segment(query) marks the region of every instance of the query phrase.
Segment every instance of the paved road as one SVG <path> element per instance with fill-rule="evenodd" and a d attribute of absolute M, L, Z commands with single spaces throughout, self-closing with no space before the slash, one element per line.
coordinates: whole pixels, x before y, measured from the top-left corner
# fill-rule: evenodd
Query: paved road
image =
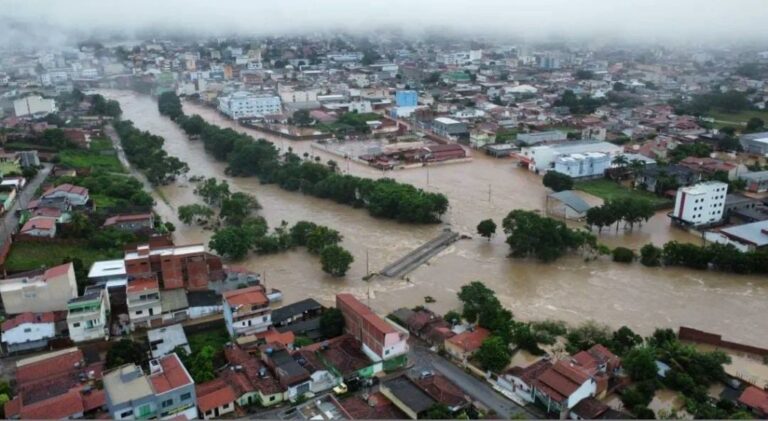
<path fill-rule="evenodd" d="M 540 418 L 540 417 L 517 405 L 513 402 L 505 398 L 497 392 L 486 382 L 478 379 L 467 373 L 461 368 L 433 352 L 420 343 L 410 343 L 410 350 L 409 357 L 414 363 L 413 370 L 420 372 L 424 370 L 434 370 L 440 373 L 453 382 L 476 400 L 492 410 L 501 418 L 507 419 L 516 418 Z"/>
<path fill-rule="evenodd" d="M 0 222 L 0 242 L 4 243 L 12 233 L 16 232 L 17 226 L 19 222 L 19 218 L 16 214 L 16 210 L 26 209 L 28 203 L 33 197 L 36 191 L 49 174 L 52 168 L 51 164 L 44 164 L 43 168 L 39 170 L 38 174 L 30 180 L 18 195 L 11 208 L 6 213 Z"/>

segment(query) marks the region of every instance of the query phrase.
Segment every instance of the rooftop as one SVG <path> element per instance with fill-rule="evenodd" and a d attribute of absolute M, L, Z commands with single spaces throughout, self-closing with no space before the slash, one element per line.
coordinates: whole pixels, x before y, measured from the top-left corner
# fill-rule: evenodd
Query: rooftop
<path fill-rule="evenodd" d="M 468 330 L 450 338 L 447 341 L 459 347 L 465 352 L 472 352 L 480 348 L 482 342 L 491 334 L 487 329 L 480 327 L 476 327 L 473 331 Z"/>
<path fill-rule="evenodd" d="M 127 293 L 138 293 L 146 291 L 155 289 L 159 289 L 159 285 L 157 280 L 148 278 L 134 280 L 128 283 Z"/>
<path fill-rule="evenodd" d="M 25 312 L 17 315 L 4 321 L 1 326 L 2 333 L 8 331 L 25 323 L 53 323 L 55 318 L 54 312 L 38 313 Z"/>
<path fill-rule="evenodd" d="M 105 374 L 103 378 L 104 389 L 112 405 L 115 406 L 140 399 L 154 394 L 151 383 L 140 367 L 130 363 L 117 368 Z"/>
<path fill-rule="evenodd" d="M 269 301 L 264 292 L 264 288 L 262 286 L 259 285 L 225 292 L 223 294 L 224 300 L 231 306 L 256 305 L 260 306 L 267 305 Z"/>
<path fill-rule="evenodd" d="M 160 394 L 185 386 L 190 385 L 194 383 L 191 377 L 177 355 L 173 353 L 158 359 L 150 361 L 150 368 L 153 372 L 150 377 L 155 393 Z"/>
<path fill-rule="evenodd" d="M 237 397 L 232 387 L 221 378 L 218 378 L 211 381 L 197 385 L 196 388 L 197 400 L 198 406 L 202 412 L 207 412 L 211 410 L 228 404 L 235 401 Z"/>
<path fill-rule="evenodd" d="M 751 244 L 757 247 L 761 247 L 768 246 L 768 220 L 761 221 L 724 228 L 720 231 L 725 235 L 739 241 Z"/>
<path fill-rule="evenodd" d="M 436 402 L 433 398 L 423 391 L 405 375 L 402 375 L 383 382 L 383 385 L 390 390 L 393 395 L 417 414 L 427 410 L 433 406 Z"/>

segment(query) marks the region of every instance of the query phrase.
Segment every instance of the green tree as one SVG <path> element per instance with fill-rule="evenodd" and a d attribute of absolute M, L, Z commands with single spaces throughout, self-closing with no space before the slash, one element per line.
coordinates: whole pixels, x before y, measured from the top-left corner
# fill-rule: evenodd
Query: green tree
<path fill-rule="evenodd" d="M 642 337 L 634 332 L 628 326 L 623 326 L 613 333 L 610 344 L 610 347 L 613 352 L 620 356 L 624 355 L 630 350 L 643 343 Z"/>
<path fill-rule="evenodd" d="M 318 226 L 308 234 L 306 238 L 306 246 L 309 252 L 313 254 L 320 254 L 326 247 L 337 245 L 342 239 L 341 233 L 325 226 Z"/>
<path fill-rule="evenodd" d="M 656 356 L 655 350 L 650 347 L 641 347 L 630 349 L 622 359 L 622 365 L 626 373 L 636 382 L 649 381 L 655 380 L 657 375 Z"/>
<path fill-rule="evenodd" d="M 490 309 L 500 309 L 501 305 L 493 290 L 490 289 L 482 283 L 478 281 L 474 281 L 469 284 L 463 285 L 457 295 L 459 299 L 463 304 L 462 317 L 470 323 L 474 323 L 478 321 L 482 311 Z"/>
<path fill-rule="evenodd" d="M 227 181 L 223 180 L 219 183 L 216 178 L 210 177 L 199 183 L 195 190 L 195 194 L 201 196 L 206 203 L 213 206 L 221 206 L 224 200 L 228 198 L 231 193 Z"/>
<path fill-rule="evenodd" d="M 453 415 L 449 408 L 444 404 L 439 403 L 435 403 L 428 409 L 426 411 L 423 415 L 418 417 L 421 419 L 426 419 L 443 420 L 452 419 Z"/>
<path fill-rule="evenodd" d="M 255 211 L 261 208 L 261 206 L 255 197 L 246 193 L 240 192 L 236 192 L 223 199 L 221 206 L 220 217 L 224 219 L 229 225 L 241 225 L 243 221 Z"/>
<path fill-rule="evenodd" d="M 238 227 L 231 226 L 217 230 L 211 238 L 209 245 L 210 248 L 220 254 L 228 257 L 234 260 L 240 260 L 245 256 L 253 245 L 255 238 L 247 235 L 246 230 Z"/>
<path fill-rule="evenodd" d="M 567 342 L 566 348 L 569 353 L 574 354 L 579 351 L 586 350 L 597 344 L 601 344 L 605 345 L 610 343 L 611 337 L 610 329 L 607 326 L 598 324 L 593 321 L 587 321 L 575 328 L 570 330 L 566 336 Z"/>
<path fill-rule="evenodd" d="M 322 313 L 319 326 L 322 334 L 325 338 L 333 338 L 339 336 L 344 332 L 345 320 L 341 311 L 336 308 L 329 308 Z"/>
<path fill-rule="evenodd" d="M 746 127 L 746 131 L 749 132 L 757 132 L 761 131 L 765 129 L 765 121 L 758 117 L 751 117 L 747 122 Z"/>
<path fill-rule="evenodd" d="M 549 188 L 556 192 L 573 189 L 574 184 L 573 180 L 569 175 L 565 174 L 553 170 L 547 171 L 542 180 L 544 186 Z"/>
<path fill-rule="evenodd" d="M 352 255 L 345 249 L 337 245 L 329 245 L 323 249 L 320 255 L 321 257 L 321 262 L 323 271 L 337 277 L 341 277 L 345 275 L 354 259 Z"/>
<path fill-rule="evenodd" d="M 495 234 L 497 226 L 495 222 L 491 219 L 485 219 L 480 222 L 477 227 L 477 231 L 481 236 L 485 237 L 490 241 L 492 236 Z"/>
<path fill-rule="evenodd" d="M 462 318 L 460 313 L 454 310 L 450 310 L 452 311 L 447 312 L 443 317 L 444 320 L 450 324 L 453 325 L 457 324 L 461 322 Z"/>
<path fill-rule="evenodd" d="M 179 220 L 188 225 L 192 224 L 196 219 L 201 219 L 205 223 L 212 217 L 214 213 L 212 209 L 206 206 L 198 204 L 192 204 L 190 205 L 183 205 L 178 207 L 178 214 Z"/>
<path fill-rule="evenodd" d="M 623 247 L 615 247 L 612 252 L 613 261 L 616 262 L 627 263 L 631 263 L 635 257 L 635 253 L 630 249 Z"/>
<path fill-rule="evenodd" d="M 291 241 L 294 246 L 306 246 L 309 235 L 318 227 L 317 224 L 307 221 L 299 221 L 293 225 L 290 230 Z"/>
<path fill-rule="evenodd" d="M 570 229 L 562 222 L 547 217 L 543 217 L 532 211 L 512 210 L 503 221 L 504 232 L 508 235 L 507 242 L 511 249 L 512 257 L 526 257 L 531 256 L 545 262 L 550 262 L 562 256 L 569 250 L 576 250 L 582 248 L 596 249 L 597 245 L 595 237 L 589 233 Z"/>
<path fill-rule="evenodd" d="M 312 124 L 313 120 L 310 116 L 309 110 L 299 110 L 295 112 L 292 117 L 293 119 L 293 124 L 300 127 L 306 127 Z"/>
<path fill-rule="evenodd" d="M 166 91 L 159 96 L 158 101 L 158 108 L 160 113 L 167 116 L 173 120 L 175 120 L 182 116 L 183 116 L 183 112 L 181 103 L 178 96 L 174 92 L 170 91 Z"/>
<path fill-rule="evenodd" d="M 649 243 L 642 247 L 640 251 L 640 261 L 643 265 L 652 267 L 655 266 L 659 266 L 661 262 L 662 253 L 662 249 L 653 245 Z"/>
<path fill-rule="evenodd" d="M 147 360 L 147 350 L 139 343 L 129 339 L 122 339 L 111 346 L 107 353 L 106 357 L 105 368 L 109 369 L 118 367 L 128 363 L 136 363 L 138 366 Z"/>
<path fill-rule="evenodd" d="M 480 364 L 482 368 L 496 373 L 500 372 L 506 368 L 510 361 L 511 353 L 507 344 L 502 338 L 495 336 L 491 336 L 484 340 L 477 352 L 476 351 L 475 357 Z"/>

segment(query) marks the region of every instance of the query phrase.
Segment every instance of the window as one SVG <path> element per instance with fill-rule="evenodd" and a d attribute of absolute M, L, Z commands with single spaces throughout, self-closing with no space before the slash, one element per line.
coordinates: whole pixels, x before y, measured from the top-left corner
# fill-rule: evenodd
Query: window
<path fill-rule="evenodd" d="M 185 393 L 181 395 L 180 396 L 180 400 L 185 401 L 185 400 L 189 400 L 191 397 L 191 393 L 187 392 L 189 393 Z"/>
<path fill-rule="evenodd" d="M 24 331 L 24 333 L 30 333 L 32 329 L 30 328 L 25 328 Z"/>
<path fill-rule="evenodd" d="M 270 395 L 269 401 L 271 402 L 275 400 L 276 398 L 273 394 L 271 397 Z"/>
<path fill-rule="evenodd" d="M 172 405 L 173 405 L 173 399 L 166 399 L 168 400 L 164 400 L 161 405 L 162 405 L 163 408 L 166 408 Z"/>
<path fill-rule="evenodd" d="M 73 327 L 76 328 L 80 327 L 80 323 L 78 322 L 79 323 L 75 323 L 74 322 Z"/>
<path fill-rule="evenodd" d="M 262 319 L 263 322 L 266 322 L 268 318 L 267 316 L 264 316 Z"/>
<path fill-rule="evenodd" d="M 128 410 L 119 414 L 119 417 L 122 418 L 126 418 L 132 416 L 133 414 L 132 410 Z"/>
<path fill-rule="evenodd" d="M 143 314 L 143 310 L 137 310 L 139 311 L 135 311 L 137 312 L 135 313 L 137 316 Z"/>

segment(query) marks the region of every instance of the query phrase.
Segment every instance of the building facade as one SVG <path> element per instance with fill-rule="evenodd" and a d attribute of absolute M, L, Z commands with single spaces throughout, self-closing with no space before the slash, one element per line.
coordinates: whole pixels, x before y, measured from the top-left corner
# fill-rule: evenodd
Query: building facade
<path fill-rule="evenodd" d="M 343 314 L 345 321 L 345 330 L 361 342 L 363 346 L 363 352 L 375 362 L 377 361 L 395 359 L 404 355 L 409 351 L 407 342 L 409 335 L 407 331 L 398 327 L 375 314 L 371 309 L 363 304 L 350 294 L 336 294 L 336 306 Z"/>
<path fill-rule="evenodd" d="M 77 297 L 77 287 L 74 269 L 71 262 L 42 271 L 37 271 L 20 277 L 0 280 L 0 295 L 7 314 L 18 314 L 27 312 L 40 313 L 54 311 L 64 311 L 68 309 L 68 300 Z"/>
<path fill-rule="evenodd" d="M 269 306 L 269 301 L 262 286 L 255 286 L 226 292 L 223 295 L 223 310 L 225 322 L 230 335 L 234 337 L 249 335 L 266 331 L 272 325 L 271 316 L 271 309 Z"/>
<path fill-rule="evenodd" d="M 219 99 L 219 104 L 218 109 L 224 114 L 233 119 L 262 117 L 269 114 L 280 114 L 282 110 L 280 96 L 257 94 L 244 91 L 239 91 Z"/>
<path fill-rule="evenodd" d="M 107 297 L 106 289 L 101 289 L 70 300 L 68 306 L 67 323 L 70 337 L 75 343 L 92 340 L 105 340 L 109 335 L 109 301 Z"/>
<path fill-rule="evenodd" d="M 728 187 L 726 183 L 714 181 L 697 183 L 695 185 L 678 189 L 676 196 L 674 212 L 671 216 L 675 220 L 694 226 L 719 222 L 722 218 L 725 204 Z"/>
<path fill-rule="evenodd" d="M 162 320 L 162 310 L 160 293 L 157 280 L 152 279 L 140 279 L 129 283 L 126 290 L 126 299 L 131 331 L 135 331 L 138 328 L 147 328 L 154 327 L 160 324 Z"/>

